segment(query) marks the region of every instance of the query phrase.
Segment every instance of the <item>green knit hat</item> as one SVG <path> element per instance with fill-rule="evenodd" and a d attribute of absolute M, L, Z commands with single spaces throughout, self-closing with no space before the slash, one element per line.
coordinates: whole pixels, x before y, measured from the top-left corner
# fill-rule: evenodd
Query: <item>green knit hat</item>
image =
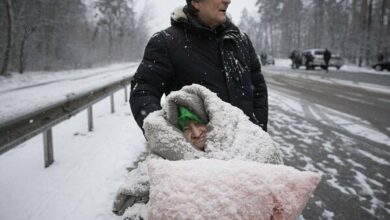
<path fill-rule="evenodd" d="M 202 124 L 206 124 L 199 116 L 192 112 L 187 108 L 183 106 L 179 106 L 178 113 L 179 116 L 178 121 L 180 129 L 183 130 L 186 125 L 189 121 L 195 121 Z"/>

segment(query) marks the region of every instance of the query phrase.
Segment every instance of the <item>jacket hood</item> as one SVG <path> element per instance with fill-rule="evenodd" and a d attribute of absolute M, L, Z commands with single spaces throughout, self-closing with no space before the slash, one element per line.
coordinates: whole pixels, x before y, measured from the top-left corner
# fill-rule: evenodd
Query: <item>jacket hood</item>
<path fill-rule="evenodd" d="M 230 19 L 229 14 L 225 23 L 212 30 L 208 27 L 202 24 L 197 17 L 196 13 L 187 6 L 180 6 L 173 11 L 171 15 L 171 22 L 172 26 L 176 26 L 184 28 L 192 33 L 199 34 L 203 36 L 217 35 L 218 36 L 228 31 L 240 32 L 239 30 L 231 21 L 231 17 Z"/>

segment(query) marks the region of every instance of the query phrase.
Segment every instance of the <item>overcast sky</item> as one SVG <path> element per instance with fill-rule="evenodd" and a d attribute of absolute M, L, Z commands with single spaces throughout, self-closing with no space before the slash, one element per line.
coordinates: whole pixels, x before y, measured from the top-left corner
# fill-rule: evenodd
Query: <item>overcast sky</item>
<path fill-rule="evenodd" d="M 154 32 L 164 29 L 170 25 L 170 14 L 176 7 L 184 5 L 186 1 L 184 0 L 150 0 L 146 1 L 140 1 L 138 8 L 143 8 L 142 2 L 148 2 L 149 8 L 152 12 L 152 16 L 153 20 L 151 27 L 151 31 Z M 240 19 L 242 10 L 246 8 L 251 12 L 255 12 L 255 4 L 256 0 L 231 0 L 231 4 L 229 6 L 228 11 L 231 15 L 235 24 L 238 24 Z"/>

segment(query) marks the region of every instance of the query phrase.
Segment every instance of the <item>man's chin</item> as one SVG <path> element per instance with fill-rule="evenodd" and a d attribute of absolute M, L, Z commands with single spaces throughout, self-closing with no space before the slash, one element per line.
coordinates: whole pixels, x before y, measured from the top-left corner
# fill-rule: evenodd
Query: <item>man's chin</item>
<path fill-rule="evenodd" d="M 222 16 L 220 20 L 220 25 L 224 24 L 226 22 L 227 18 L 226 14 L 223 18 Z"/>

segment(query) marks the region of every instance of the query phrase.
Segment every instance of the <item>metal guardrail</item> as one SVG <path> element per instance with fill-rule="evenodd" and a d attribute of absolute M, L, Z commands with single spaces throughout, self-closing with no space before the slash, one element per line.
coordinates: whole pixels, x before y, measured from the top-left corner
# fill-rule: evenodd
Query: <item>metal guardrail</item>
<path fill-rule="evenodd" d="M 25 115 L 16 119 L 0 124 L 0 155 L 28 140 L 38 134 L 43 133 L 44 141 L 45 167 L 47 167 L 54 162 L 53 151 L 53 146 L 52 127 L 68 119 L 87 108 L 89 132 L 93 130 L 93 116 L 92 105 L 109 96 L 111 97 L 111 112 L 115 112 L 114 103 L 114 93 L 121 89 L 125 89 L 125 102 L 128 102 L 128 86 L 131 80 L 131 76 L 116 82 L 74 97 L 69 98 L 65 101 L 36 111 Z"/>

